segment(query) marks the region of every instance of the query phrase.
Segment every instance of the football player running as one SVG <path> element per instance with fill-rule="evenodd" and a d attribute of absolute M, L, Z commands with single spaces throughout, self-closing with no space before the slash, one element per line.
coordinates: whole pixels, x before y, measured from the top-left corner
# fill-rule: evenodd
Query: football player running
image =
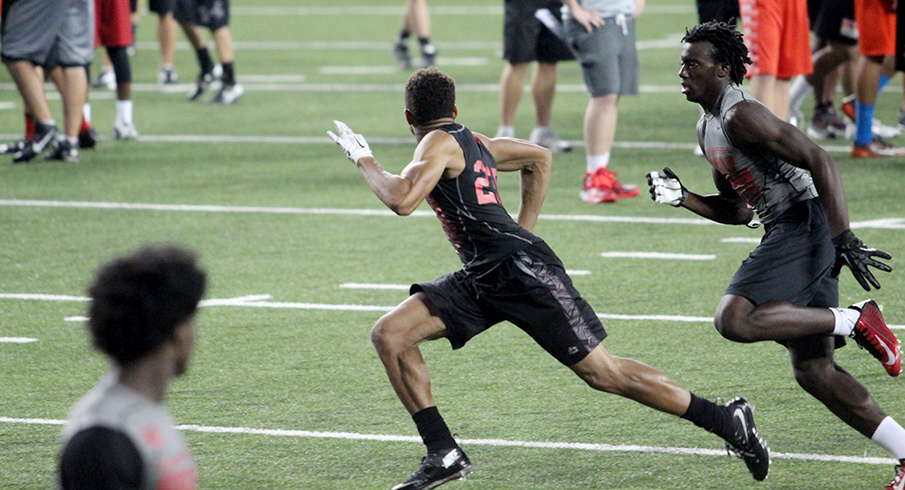
<path fill-rule="evenodd" d="M 398 398 L 411 415 L 428 452 L 418 470 L 394 490 L 426 490 L 470 474 L 473 465 L 451 434 L 438 409 L 431 393 L 429 372 L 418 346 L 423 342 L 447 337 L 453 349 L 459 349 L 474 336 L 502 321 L 509 321 L 521 328 L 561 363 L 569 367 L 592 388 L 631 399 L 647 406 L 686 419 L 726 440 L 728 448 L 742 457 L 756 480 L 766 479 L 770 461 L 767 446 L 754 428 L 753 407 L 741 397 L 721 406 L 692 394 L 659 371 L 641 362 L 612 355 L 600 344 L 607 334 L 594 311 L 573 286 L 560 260 L 543 240 L 532 234 L 549 184 L 552 155 L 549 150 L 526 141 L 509 138 L 488 138 L 456 123 L 455 81 L 435 68 L 419 70 L 410 77 L 405 88 L 405 117 L 418 142 L 412 161 L 397 175 L 386 171 L 375 159 L 364 137 L 336 120 L 337 133 L 327 132 L 361 172 L 369 187 L 387 207 L 402 216 L 411 214 L 426 199 L 435 211 L 463 265 L 463 269 L 411 287 L 411 296 L 377 321 L 370 335 Z M 502 206 L 496 183 L 497 170 L 520 172 L 521 202 L 515 221 Z"/>
<path fill-rule="evenodd" d="M 869 267 L 889 272 L 892 267 L 876 259 L 891 259 L 890 254 L 865 246 L 850 230 L 846 200 L 836 164 L 827 153 L 796 128 L 781 120 L 740 88 L 750 59 L 741 34 L 729 24 L 710 22 L 693 27 L 684 38 L 679 75 L 686 100 L 700 104 L 705 113 L 697 124 L 699 143 L 711 166 L 717 194 L 700 195 L 686 189 L 670 169 L 647 174 L 652 198 L 657 202 L 688 209 L 701 216 L 723 224 L 749 224 L 756 212 L 765 229 L 765 236 L 732 278 L 715 312 L 715 327 L 725 338 L 738 342 L 776 341 L 788 348 L 795 377 L 800 386 L 851 427 L 875 442 L 901 461 L 905 458 L 905 430 L 878 406 L 864 386 L 834 362 L 834 349 L 844 344 L 847 335 L 881 361 L 888 374 L 896 377 L 901 371 L 899 343 L 884 321 L 877 304 L 870 299 L 847 308 L 838 308 L 838 275 L 843 264 L 849 267 L 864 290 L 881 287 Z M 901 490 L 905 472 L 900 464 L 894 481 L 887 488 Z"/>

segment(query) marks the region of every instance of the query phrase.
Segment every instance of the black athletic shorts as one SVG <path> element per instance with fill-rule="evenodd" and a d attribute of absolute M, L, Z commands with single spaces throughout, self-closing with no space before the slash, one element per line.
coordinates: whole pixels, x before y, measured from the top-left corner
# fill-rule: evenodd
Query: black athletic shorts
<path fill-rule="evenodd" d="M 823 0 L 818 5 L 811 21 L 811 29 L 815 35 L 823 39 L 838 42 L 849 45 L 857 44 L 858 36 L 855 21 L 854 0 Z"/>
<path fill-rule="evenodd" d="M 229 25 L 229 0 L 176 0 L 173 11 L 175 20 L 180 23 L 193 25 L 207 28 L 213 31 Z"/>
<path fill-rule="evenodd" d="M 740 9 L 738 0 L 696 0 L 696 6 L 698 14 L 699 23 L 704 23 L 710 21 L 715 21 L 736 24 L 739 17 L 740 19 Z"/>
<path fill-rule="evenodd" d="M 539 20 L 535 16 L 535 12 L 540 9 L 548 9 L 559 24 L 559 31 L 562 36 L 561 1 L 552 0 L 535 0 L 531 1 L 521 0 L 506 0 L 504 7 L 504 20 L 503 35 L 504 39 L 503 58 L 513 64 L 526 63 L 535 61 L 555 63 L 560 61 L 575 60 L 574 56 L 565 43 Z"/>
<path fill-rule="evenodd" d="M 175 7 L 175 0 L 148 0 L 148 7 L 149 11 L 162 16 L 173 12 Z"/>
<path fill-rule="evenodd" d="M 570 366 L 580 361 L 604 339 L 607 335 L 595 312 L 574 287 L 561 262 L 545 242 L 540 242 L 519 251 L 492 267 L 479 271 L 460 271 L 442 276 L 430 282 L 415 284 L 411 287 L 411 294 L 421 292 L 426 295 L 431 312 L 443 320 L 453 349 L 461 348 L 473 337 L 502 321 L 510 321 L 530 335 L 538 344 L 565 366 Z"/>
<path fill-rule="evenodd" d="M 765 234 L 760 244 L 754 249 L 735 274 L 725 292 L 745 297 L 757 305 L 773 301 L 787 301 L 800 306 L 823 307 L 838 307 L 838 278 L 830 277 L 835 261 L 835 249 L 832 243 L 828 221 L 821 203 L 816 198 L 797 203 L 765 227 Z"/>

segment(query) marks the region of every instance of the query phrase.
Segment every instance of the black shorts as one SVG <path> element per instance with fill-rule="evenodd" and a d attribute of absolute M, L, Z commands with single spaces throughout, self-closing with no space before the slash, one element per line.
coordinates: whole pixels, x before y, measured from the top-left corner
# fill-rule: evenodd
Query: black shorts
<path fill-rule="evenodd" d="M 736 24 L 737 20 L 740 16 L 739 0 L 696 0 L 696 5 L 699 21 L 699 23 L 704 23 L 710 21 L 715 21 Z"/>
<path fill-rule="evenodd" d="M 168 14 L 173 12 L 175 7 L 175 0 L 148 0 L 148 7 L 149 11 L 161 16 Z"/>
<path fill-rule="evenodd" d="M 829 226 L 824 210 L 818 199 L 810 199 L 795 204 L 767 226 L 765 234 L 761 242 L 743 262 L 726 289 L 726 293 L 745 297 L 757 305 L 773 301 L 787 301 L 800 306 L 823 307 L 838 307 L 838 278 L 830 277 L 835 261 L 835 249 L 832 243 Z"/>
<path fill-rule="evenodd" d="M 173 11 L 175 20 L 180 23 L 193 25 L 207 28 L 212 31 L 229 25 L 229 0 L 176 0 Z"/>
<path fill-rule="evenodd" d="M 415 284 L 411 287 L 411 293 L 425 293 L 431 312 L 442 319 L 447 329 L 447 336 L 453 349 L 461 348 L 473 337 L 502 321 L 510 321 L 528 334 L 542 347 L 562 364 L 570 366 L 580 361 L 604 339 L 607 335 L 595 312 L 574 287 L 561 262 L 543 241 L 514 254 L 494 267 L 479 272 L 462 270 L 442 276 L 430 282 Z"/>
<path fill-rule="evenodd" d="M 526 63 L 536 61 L 554 63 L 561 61 L 574 60 L 574 56 L 563 40 L 558 37 L 539 20 L 534 16 L 537 10 L 545 8 L 549 10 L 559 24 L 562 25 L 561 12 L 562 3 L 558 1 L 543 0 L 539 1 L 505 0 L 503 35 L 504 39 L 503 58 L 513 64 Z"/>
<path fill-rule="evenodd" d="M 854 0 L 823 0 L 817 7 L 811 22 L 811 29 L 815 35 L 823 39 L 850 45 L 857 45 L 858 37 L 855 22 Z"/>

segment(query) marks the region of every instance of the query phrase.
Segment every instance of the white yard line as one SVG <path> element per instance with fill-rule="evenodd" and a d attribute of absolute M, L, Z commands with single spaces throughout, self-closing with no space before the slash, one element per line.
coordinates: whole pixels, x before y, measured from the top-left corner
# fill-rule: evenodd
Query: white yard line
<path fill-rule="evenodd" d="M 709 254 L 687 254 L 673 253 L 651 252 L 637 252 L 614 251 L 610 252 L 602 252 L 599 256 L 606 258 L 633 258 L 646 259 L 669 260 L 681 260 L 700 261 L 715 260 L 717 255 Z"/>
<path fill-rule="evenodd" d="M 712 449 L 688 447 L 675 447 L 558 442 L 511 440 L 503 439 L 457 439 L 461 445 L 472 446 L 515 447 L 541 449 L 597 451 L 604 452 L 651 453 L 721 457 L 728 457 L 725 449 Z M 411 436 L 319 431 L 272 429 L 263 429 L 240 427 L 206 426 L 190 424 L 176 425 L 180 431 L 222 434 L 259 435 L 263 436 L 334 439 L 422 444 L 421 437 Z M 771 451 L 771 458 L 778 459 L 882 465 L 891 465 L 898 462 L 889 458 L 797 453 L 788 453 Z M 66 421 L 52 419 L 0 417 L 0 423 L 30 425 L 63 425 Z"/>

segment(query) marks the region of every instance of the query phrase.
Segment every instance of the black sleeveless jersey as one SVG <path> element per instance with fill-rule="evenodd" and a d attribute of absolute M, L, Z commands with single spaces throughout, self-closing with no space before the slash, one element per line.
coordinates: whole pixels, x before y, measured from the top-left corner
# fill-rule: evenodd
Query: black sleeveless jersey
<path fill-rule="evenodd" d="M 466 128 L 459 124 L 450 124 L 437 128 L 454 136 L 464 153 L 465 169 L 455 178 L 441 179 L 427 197 L 427 201 L 438 217 L 450 241 L 466 269 L 496 262 L 541 240 L 518 225 L 503 207 L 497 188 L 497 170 L 494 158 L 483 144 Z"/>

